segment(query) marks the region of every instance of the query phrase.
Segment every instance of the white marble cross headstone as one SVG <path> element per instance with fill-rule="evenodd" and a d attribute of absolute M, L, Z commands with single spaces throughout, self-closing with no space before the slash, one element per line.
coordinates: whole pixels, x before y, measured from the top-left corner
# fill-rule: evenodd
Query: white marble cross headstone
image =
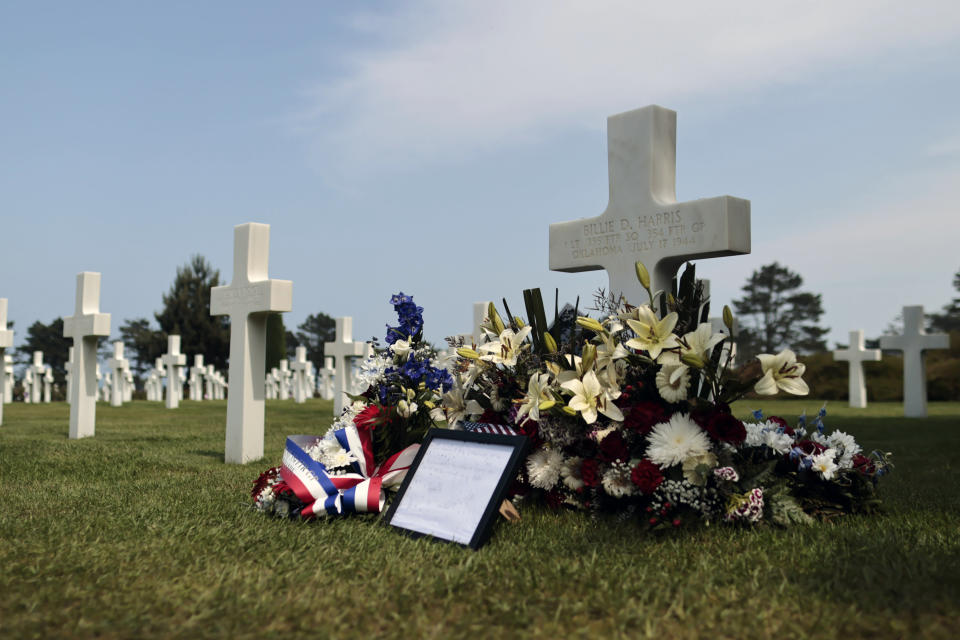
<path fill-rule="evenodd" d="M 74 362 L 74 347 L 70 346 L 68 349 L 68 358 L 65 364 L 66 399 L 68 403 L 70 402 L 72 387 L 73 374 L 72 373 Z"/>
<path fill-rule="evenodd" d="M 0 367 L 0 392 L 4 397 L 0 399 L 0 425 L 3 425 L 3 404 L 5 400 L 7 383 L 6 360 L 5 349 L 13 347 L 13 331 L 7 328 L 7 318 L 8 300 L 5 298 L 0 298 Z"/>
<path fill-rule="evenodd" d="M 269 239 L 269 224 L 247 223 L 234 227 L 234 252 L 233 279 L 230 285 L 211 289 L 211 315 L 230 315 L 231 335 L 229 377 L 231 391 L 228 396 L 225 454 L 225 461 L 229 463 L 243 463 L 261 458 L 263 454 L 264 424 L 264 396 L 267 316 L 271 312 L 284 312 L 292 310 L 292 281 L 268 279 Z"/>
<path fill-rule="evenodd" d="M 320 371 L 320 396 L 325 400 L 332 400 L 334 397 L 334 377 L 336 371 L 334 367 L 334 359 L 329 356 L 324 356 L 324 366 Z"/>
<path fill-rule="evenodd" d="M 549 266 L 551 270 L 573 272 L 606 269 L 609 277 L 609 295 L 623 294 L 632 305 L 646 304 L 650 299 L 636 278 L 635 263 L 641 260 L 650 272 L 652 290 L 669 291 L 677 269 L 687 260 L 751 253 L 750 201 L 728 196 L 677 202 L 675 192 L 676 148 L 676 112 L 654 105 L 608 117 L 608 146 L 609 202 L 605 211 L 597 217 L 552 224 L 549 231 Z"/>
<path fill-rule="evenodd" d="M 336 320 L 336 328 L 335 341 L 325 343 L 324 354 L 335 357 L 334 392 L 334 415 L 339 416 L 342 412 L 346 399 L 345 393 L 351 389 L 352 363 L 349 361 L 353 358 L 362 357 L 366 352 L 366 343 L 352 342 L 352 317 L 340 317 Z"/>
<path fill-rule="evenodd" d="M 898 350 L 903 352 L 904 413 L 905 417 L 927 417 L 927 396 L 924 351 L 932 349 L 948 349 L 950 345 L 950 337 L 946 334 L 927 334 L 924 330 L 924 314 L 922 306 L 903 306 L 904 334 L 899 336 L 880 336 L 880 347 L 885 350 Z"/>
<path fill-rule="evenodd" d="M 43 403 L 51 403 L 52 397 L 52 389 L 54 378 L 51 365 L 45 365 L 44 373 L 42 377 L 43 389 Z"/>
<path fill-rule="evenodd" d="M 108 362 L 113 372 L 113 381 L 111 389 L 110 402 L 111 406 L 117 407 L 122 406 L 124 398 L 124 372 L 129 366 L 129 361 L 124 358 L 124 342 L 118 340 L 113 343 L 114 349 L 114 355 Z"/>
<path fill-rule="evenodd" d="M 72 372 L 73 377 L 72 381 L 69 430 L 69 438 L 74 439 L 95 435 L 95 415 L 97 390 L 97 337 L 110 335 L 110 314 L 99 312 L 100 284 L 101 274 L 94 272 L 81 272 L 77 277 L 76 305 L 74 315 L 64 319 L 64 337 L 73 338 L 75 360 Z"/>
<path fill-rule="evenodd" d="M 194 359 L 194 366 L 190 369 L 189 385 L 190 389 L 189 394 L 190 399 L 196 401 L 203 401 L 203 380 L 205 368 L 204 367 L 204 356 L 201 354 L 195 354 Z"/>
<path fill-rule="evenodd" d="M 33 383 L 31 389 L 31 402 L 39 404 L 42 400 L 42 396 L 43 378 L 46 372 L 46 368 L 43 362 L 43 351 L 33 351 L 33 363 L 30 368 L 33 375 Z"/>
<path fill-rule="evenodd" d="M 174 409 L 178 408 L 183 382 L 180 375 L 181 369 L 186 363 L 186 355 L 180 353 L 180 344 L 181 336 L 177 335 L 168 335 L 168 347 L 166 355 L 161 356 L 167 372 L 166 408 L 170 409 Z"/>
<path fill-rule="evenodd" d="M 290 379 L 291 378 L 288 359 L 282 359 L 279 363 L 278 373 L 279 393 L 279 400 L 288 400 L 290 396 L 290 390 L 291 388 Z"/>
<path fill-rule="evenodd" d="M 834 360 L 849 362 L 848 388 L 849 398 L 849 406 L 855 408 L 867 408 L 867 399 L 863 362 L 868 361 L 881 361 L 881 351 L 877 349 L 866 349 L 864 345 L 864 333 L 862 329 L 849 332 L 849 345 L 847 349 L 833 350 Z"/>
<path fill-rule="evenodd" d="M 4 378 L 4 383 L 2 391 L 2 402 L 9 405 L 13 400 L 14 372 L 13 359 L 11 355 L 4 355 L 2 359 L 3 364 Z"/>
<path fill-rule="evenodd" d="M 295 360 L 289 364 L 293 374 L 293 385 L 294 399 L 296 403 L 304 403 L 308 396 L 308 388 L 307 376 L 308 362 L 306 358 L 306 346 L 297 346 L 296 351 Z"/>

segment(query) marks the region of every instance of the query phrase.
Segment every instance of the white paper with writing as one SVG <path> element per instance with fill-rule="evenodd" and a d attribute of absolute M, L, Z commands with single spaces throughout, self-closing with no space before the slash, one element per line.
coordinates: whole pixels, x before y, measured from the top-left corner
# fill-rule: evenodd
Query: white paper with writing
<path fill-rule="evenodd" d="M 436 438 L 431 441 L 391 520 L 391 525 L 468 545 L 515 449 L 510 446 Z"/>

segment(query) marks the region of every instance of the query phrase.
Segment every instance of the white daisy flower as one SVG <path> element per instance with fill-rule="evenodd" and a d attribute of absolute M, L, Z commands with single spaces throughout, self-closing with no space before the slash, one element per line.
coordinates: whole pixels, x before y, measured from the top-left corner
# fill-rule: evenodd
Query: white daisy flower
<path fill-rule="evenodd" d="M 548 490 L 553 488 L 559 480 L 563 458 L 559 451 L 542 448 L 530 455 L 527 460 L 527 468 L 530 480 L 530 484 L 534 487 Z"/>
<path fill-rule="evenodd" d="M 824 480 L 830 480 L 834 478 L 839 468 L 834 459 L 836 452 L 834 449 L 826 449 L 823 453 L 812 456 L 812 462 L 811 469 L 819 473 Z"/>
<path fill-rule="evenodd" d="M 685 414 L 678 413 L 673 415 L 669 421 L 654 426 L 648 437 L 649 445 L 646 452 L 646 457 L 663 468 L 669 467 L 684 462 L 687 458 L 704 454 L 710 449 L 710 442 L 706 433 Z"/>
<path fill-rule="evenodd" d="M 838 464 L 841 468 L 852 468 L 852 460 L 853 456 L 861 452 L 861 448 L 856 442 L 853 436 L 841 431 L 835 431 L 826 439 L 827 445 L 831 448 L 836 449 L 839 457 Z"/>
<path fill-rule="evenodd" d="M 763 424 L 749 423 L 744 423 L 746 431 L 746 437 L 744 442 L 744 446 L 751 447 L 759 447 L 764 445 L 764 438 L 765 428 Z"/>

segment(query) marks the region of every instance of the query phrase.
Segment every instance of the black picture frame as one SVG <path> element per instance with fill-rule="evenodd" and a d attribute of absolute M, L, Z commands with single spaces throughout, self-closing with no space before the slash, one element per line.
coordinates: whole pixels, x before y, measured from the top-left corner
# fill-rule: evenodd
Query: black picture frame
<path fill-rule="evenodd" d="M 489 538 L 494 520 L 527 450 L 528 440 L 526 436 L 483 433 L 434 428 L 429 430 L 410 468 L 386 513 L 383 522 L 414 538 L 430 536 L 437 540 L 448 542 L 478 550 Z M 426 489 L 426 483 L 446 478 L 454 482 L 448 487 L 452 494 L 470 489 L 458 477 L 458 467 L 438 465 L 438 455 L 429 455 L 432 445 L 438 452 L 442 448 L 444 455 L 457 450 L 451 443 L 457 442 L 496 446 L 496 456 L 490 455 L 490 473 L 497 474 L 494 488 L 487 496 L 471 494 L 469 500 L 456 503 L 464 509 L 471 507 L 467 521 L 477 523 L 468 541 L 445 529 L 442 522 L 433 521 L 429 531 L 411 527 L 409 513 L 417 508 L 410 500 L 418 500 Z M 486 477 L 483 483 L 488 491 L 493 478 Z M 451 496 L 438 496 L 438 503 Z M 478 513 L 478 505 L 482 503 L 482 513 Z M 476 447 L 469 447 L 469 451 L 477 452 Z M 473 469 L 474 473 L 484 471 Z"/>

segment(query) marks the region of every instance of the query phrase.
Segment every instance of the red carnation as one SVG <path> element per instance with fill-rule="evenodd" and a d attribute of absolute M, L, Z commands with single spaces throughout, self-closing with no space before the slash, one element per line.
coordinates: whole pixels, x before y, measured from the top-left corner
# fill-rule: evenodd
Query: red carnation
<path fill-rule="evenodd" d="M 275 479 L 280 471 L 281 467 L 273 467 L 262 473 L 253 484 L 251 495 L 255 500 L 265 487 L 266 487 Z"/>
<path fill-rule="evenodd" d="M 595 487 L 600 484 L 599 463 L 596 459 L 585 459 L 582 463 L 580 469 L 581 478 L 586 486 Z"/>
<path fill-rule="evenodd" d="M 744 424 L 734 416 L 728 413 L 717 413 L 710 417 L 706 422 L 706 430 L 713 439 L 719 442 L 727 442 L 733 444 L 738 444 L 743 442 L 746 437 L 746 430 Z"/>
<path fill-rule="evenodd" d="M 772 422 L 776 424 L 783 429 L 784 433 L 791 436 L 791 437 L 795 437 L 795 432 L 793 428 L 789 426 L 787 422 L 784 418 L 777 416 L 771 416 L 767 418 L 767 422 Z"/>
<path fill-rule="evenodd" d="M 659 466 L 647 459 L 642 459 L 631 471 L 631 479 L 641 492 L 648 495 L 652 494 L 663 481 L 664 477 Z"/>
<path fill-rule="evenodd" d="M 795 447 L 800 449 L 800 451 L 807 455 L 818 455 L 822 453 L 826 450 L 825 446 L 811 440 L 804 440 L 796 443 Z"/>
<path fill-rule="evenodd" d="M 642 402 L 631 405 L 625 413 L 624 424 L 625 427 L 642 435 L 648 434 L 655 425 L 667 421 L 669 417 L 663 405 L 653 402 Z"/>
<path fill-rule="evenodd" d="M 358 430 L 362 430 L 371 431 L 384 421 L 380 416 L 387 411 L 381 411 L 381 407 L 377 405 L 369 405 L 358 413 L 355 417 L 353 421 Z"/>
<path fill-rule="evenodd" d="M 629 457 L 629 453 L 626 442 L 620 432 L 614 431 L 604 437 L 599 444 L 599 457 L 603 462 L 622 461 L 626 461 Z"/>
<path fill-rule="evenodd" d="M 855 454 L 852 459 L 852 463 L 855 470 L 864 475 L 873 475 L 876 471 L 876 467 L 873 460 L 870 458 L 861 454 Z"/>

